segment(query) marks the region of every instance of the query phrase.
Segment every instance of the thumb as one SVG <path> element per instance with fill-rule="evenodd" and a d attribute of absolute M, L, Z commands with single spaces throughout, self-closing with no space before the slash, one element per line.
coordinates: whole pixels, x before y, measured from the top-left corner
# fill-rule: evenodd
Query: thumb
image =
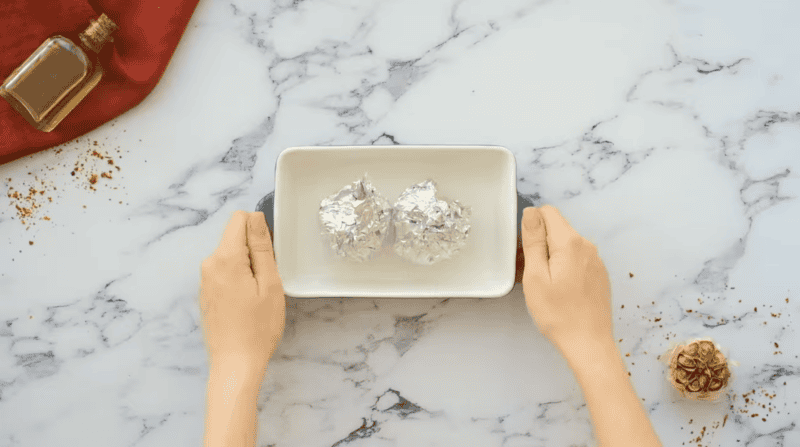
<path fill-rule="evenodd" d="M 248 215 L 247 236 L 247 243 L 249 250 L 253 272 L 258 286 L 258 292 L 260 296 L 266 296 L 268 291 L 270 276 L 277 273 L 272 243 L 265 218 L 263 212 L 255 212 Z"/>
<path fill-rule="evenodd" d="M 523 210 L 521 238 L 525 260 L 525 272 L 532 272 L 536 277 L 544 279 L 550 280 L 549 259 L 546 228 L 540 210 L 534 207 L 528 207 Z"/>

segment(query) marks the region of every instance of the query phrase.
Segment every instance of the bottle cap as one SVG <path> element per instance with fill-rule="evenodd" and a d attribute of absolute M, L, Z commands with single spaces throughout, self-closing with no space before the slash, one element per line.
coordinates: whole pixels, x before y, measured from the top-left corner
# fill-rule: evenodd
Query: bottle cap
<path fill-rule="evenodd" d="M 102 14 L 96 19 L 91 21 L 91 25 L 86 30 L 80 34 L 80 38 L 83 43 L 92 50 L 98 53 L 107 41 L 113 42 L 111 34 L 119 28 L 106 14 Z"/>

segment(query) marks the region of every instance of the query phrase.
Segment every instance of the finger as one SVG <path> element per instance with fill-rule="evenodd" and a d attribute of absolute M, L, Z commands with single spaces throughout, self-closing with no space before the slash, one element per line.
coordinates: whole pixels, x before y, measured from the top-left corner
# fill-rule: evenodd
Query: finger
<path fill-rule="evenodd" d="M 247 249 L 246 232 L 247 213 L 241 210 L 237 210 L 233 214 L 224 231 L 221 242 L 215 252 L 215 256 L 228 259 L 235 259 L 238 261 L 248 262 L 247 257 L 248 253 Z"/>
<path fill-rule="evenodd" d="M 258 286 L 258 292 L 260 296 L 267 296 L 270 281 L 275 279 L 272 276 L 277 275 L 277 271 L 272 244 L 267 225 L 263 212 L 253 212 L 248 215 L 247 238 L 247 244 L 249 248 L 252 269 Z"/>
<path fill-rule="evenodd" d="M 518 235 L 517 240 L 516 264 L 515 283 L 521 283 L 523 276 L 525 263 L 524 262 L 524 254 L 522 244 L 521 235 Z"/>
<path fill-rule="evenodd" d="M 550 258 L 555 255 L 559 255 L 566 252 L 570 247 L 574 246 L 576 240 L 582 239 L 580 236 L 555 207 L 548 205 L 544 205 L 539 209 L 541 213 L 542 218 L 546 231 L 547 241 Z"/>
<path fill-rule="evenodd" d="M 549 280 L 550 278 L 548 245 L 547 244 L 547 234 L 545 225 L 539 209 L 532 207 L 528 207 L 523 210 L 521 237 L 522 235 L 522 245 L 525 261 L 524 266 L 525 272 L 531 272 L 537 277 Z"/>

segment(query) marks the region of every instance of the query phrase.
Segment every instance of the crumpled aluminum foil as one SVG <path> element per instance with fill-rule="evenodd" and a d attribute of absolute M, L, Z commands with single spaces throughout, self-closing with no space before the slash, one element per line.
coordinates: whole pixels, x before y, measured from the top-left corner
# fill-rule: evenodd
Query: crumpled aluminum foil
<path fill-rule="evenodd" d="M 406 189 L 393 205 L 393 223 L 395 231 L 394 252 L 403 258 L 417 264 L 428 265 L 450 258 L 465 246 L 470 227 L 471 207 L 462 205 L 457 200 L 449 201 L 436 199 L 436 183 L 429 179 Z"/>
<path fill-rule="evenodd" d="M 380 250 L 388 232 L 392 214 L 392 208 L 387 199 L 377 192 L 365 173 L 362 179 L 356 181 L 344 187 L 338 192 L 322 200 L 320 206 L 319 215 L 323 228 L 322 235 L 327 237 L 330 246 L 340 257 L 359 262 L 363 262 L 372 258 L 375 252 Z"/>

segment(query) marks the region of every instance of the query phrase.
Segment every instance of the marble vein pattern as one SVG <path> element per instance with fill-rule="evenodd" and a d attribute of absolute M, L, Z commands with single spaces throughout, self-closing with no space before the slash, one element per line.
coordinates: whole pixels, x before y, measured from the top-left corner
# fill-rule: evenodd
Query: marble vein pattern
<path fill-rule="evenodd" d="M 208 368 L 197 302 L 201 261 L 213 251 L 233 210 L 251 210 L 274 187 L 275 160 L 286 147 L 312 145 L 484 144 L 506 146 L 516 155 L 518 191 L 559 208 L 575 228 L 598 247 L 611 276 L 615 337 L 634 385 L 664 446 L 800 446 L 800 350 L 798 346 L 800 217 L 800 52 L 799 2 L 788 0 L 757 2 L 709 0 L 375 0 L 201 1 L 162 80 L 142 104 L 83 138 L 0 166 L 0 269 L 0 447 L 67 445 L 127 447 L 201 445 Z M 518 284 L 507 297 L 496 299 L 289 299 L 285 335 L 271 361 L 258 398 L 259 447 L 501 446 L 597 446 L 584 398 L 564 359 L 535 327 Z M 728 394 L 715 403 L 682 399 L 668 384 L 663 356 L 676 344 L 695 337 L 712 337 L 737 364 Z M 86 188 L 69 170 L 93 140 L 118 151 L 122 168 L 108 187 Z M 22 224 L 10 191 L 25 191 L 38 180 L 58 188 L 37 212 L 35 225 Z"/>

